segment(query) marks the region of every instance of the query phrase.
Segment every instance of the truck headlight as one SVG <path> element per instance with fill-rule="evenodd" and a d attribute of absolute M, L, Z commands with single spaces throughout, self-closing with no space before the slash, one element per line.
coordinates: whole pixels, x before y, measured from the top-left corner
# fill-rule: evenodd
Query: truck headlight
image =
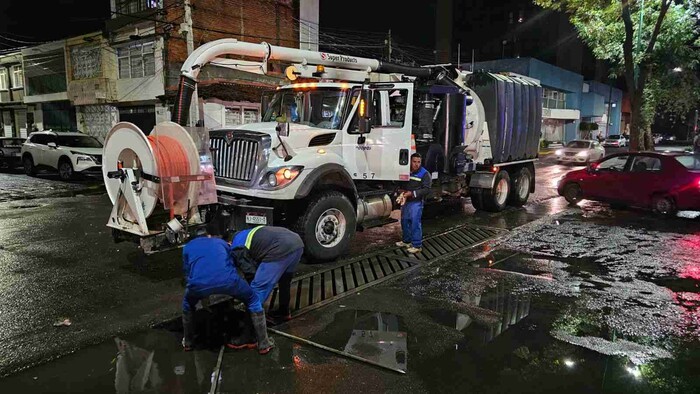
<path fill-rule="evenodd" d="M 563 150 L 556 150 L 555 153 L 556 156 L 562 156 L 563 154 Z"/>
<path fill-rule="evenodd" d="M 287 185 L 296 179 L 303 169 L 303 166 L 285 166 L 268 171 L 261 181 L 260 185 L 266 188 L 278 188 L 283 187 Z"/>
<path fill-rule="evenodd" d="M 77 156 L 76 161 L 78 163 L 83 162 L 81 161 L 90 162 L 94 162 L 93 158 L 90 156 Z"/>

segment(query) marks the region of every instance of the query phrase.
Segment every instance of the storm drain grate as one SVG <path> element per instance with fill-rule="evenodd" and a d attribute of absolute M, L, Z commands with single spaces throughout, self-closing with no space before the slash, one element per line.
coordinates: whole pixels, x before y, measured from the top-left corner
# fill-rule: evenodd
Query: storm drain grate
<path fill-rule="evenodd" d="M 389 251 L 390 255 L 402 258 L 408 258 L 415 259 L 422 262 L 428 262 L 479 244 L 503 232 L 497 229 L 478 227 L 462 227 L 433 236 L 424 240 L 423 245 L 422 252 L 412 255 L 402 248 Z"/>
<path fill-rule="evenodd" d="M 322 271 L 304 275 L 294 279 L 291 284 L 290 308 L 293 315 L 297 316 L 363 289 L 408 272 L 420 266 L 418 261 L 382 255 L 378 254 L 365 257 L 351 261 L 339 266 Z M 278 291 L 276 287 L 269 300 L 269 310 L 277 309 Z"/>
<path fill-rule="evenodd" d="M 358 291 L 406 273 L 422 265 L 453 254 L 476 245 L 494 237 L 505 230 L 479 227 L 461 227 L 427 238 L 423 243 L 423 251 L 415 255 L 408 254 L 405 249 L 397 248 L 358 258 L 321 271 L 294 278 L 291 284 L 290 308 L 294 317 L 322 306 Z M 278 289 L 275 288 L 269 300 L 269 310 L 277 310 Z"/>

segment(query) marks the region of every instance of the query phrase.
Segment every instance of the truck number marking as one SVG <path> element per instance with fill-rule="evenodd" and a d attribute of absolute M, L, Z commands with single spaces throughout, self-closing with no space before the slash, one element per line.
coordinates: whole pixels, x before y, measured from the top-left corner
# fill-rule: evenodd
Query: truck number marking
<path fill-rule="evenodd" d="M 367 172 L 363 173 L 361 173 L 358 177 L 358 173 L 353 173 L 353 177 L 356 178 L 361 177 L 364 179 L 374 179 L 375 177 L 375 172 L 365 173 Z"/>

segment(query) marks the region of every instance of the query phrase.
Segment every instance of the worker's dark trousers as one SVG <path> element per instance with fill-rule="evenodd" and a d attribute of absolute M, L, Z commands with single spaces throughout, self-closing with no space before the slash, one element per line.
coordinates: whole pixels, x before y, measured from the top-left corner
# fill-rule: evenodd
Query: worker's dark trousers
<path fill-rule="evenodd" d="M 423 200 L 410 200 L 403 205 L 401 211 L 401 221 L 403 242 L 409 243 L 414 247 L 418 248 L 422 247 L 422 222 Z"/>
<path fill-rule="evenodd" d="M 289 296 L 291 279 L 294 273 L 303 253 L 303 248 L 299 248 L 277 261 L 263 261 L 258 267 L 255 277 L 251 283 L 251 287 L 258 297 L 261 303 L 264 303 L 270 295 L 275 286 L 279 281 L 280 308 L 289 307 Z M 280 281 L 282 277 L 285 281 Z"/>
<path fill-rule="evenodd" d="M 263 311 L 262 304 L 257 294 L 245 281 L 240 278 L 236 278 L 233 282 L 224 286 L 217 286 L 204 289 L 194 288 L 188 285 L 183 298 L 183 325 L 185 344 L 187 346 L 191 346 L 194 333 L 194 321 L 193 316 L 196 304 L 200 300 L 211 295 L 218 294 L 228 295 L 245 303 L 248 309 L 252 313 L 258 313 Z"/>

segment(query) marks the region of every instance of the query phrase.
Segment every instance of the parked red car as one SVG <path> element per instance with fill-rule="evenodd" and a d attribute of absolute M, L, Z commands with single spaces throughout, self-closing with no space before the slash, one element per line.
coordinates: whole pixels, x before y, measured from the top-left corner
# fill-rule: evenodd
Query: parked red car
<path fill-rule="evenodd" d="M 665 215 L 673 215 L 679 210 L 700 210 L 700 155 L 696 155 L 678 152 L 673 153 L 637 152 L 611 155 L 590 165 L 586 169 L 570 172 L 559 181 L 558 191 L 569 203 L 574 204 L 583 199 L 608 202 L 615 206 L 633 206 L 650 209 Z"/>

